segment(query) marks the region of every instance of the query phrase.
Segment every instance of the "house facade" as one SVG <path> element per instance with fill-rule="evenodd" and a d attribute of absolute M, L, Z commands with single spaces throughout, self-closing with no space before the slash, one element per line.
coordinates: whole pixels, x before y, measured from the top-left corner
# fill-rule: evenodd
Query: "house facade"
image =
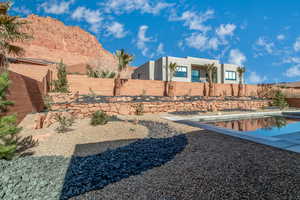
<path fill-rule="evenodd" d="M 178 66 L 174 74 L 172 79 L 173 81 L 192 82 L 207 82 L 207 73 L 204 64 L 210 64 L 214 63 L 217 68 L 217 72 L 214 75 L 214 82 L 219 83 L 239 83 L 239 79 L 237 69 L 239 66 L 231 64 L 221 64 L 218 60 L 190 57 L 183 58 L 177 57 L 165 56 L 160 58 L 155 61 L 149 61 L 142 65 L 137 68 L 132 75 L 132 79 L 153 80 L 160 80 L 165 81 L 170 80 L 170 71 L 168 67 L 170 63 L 176 63 Z"/>

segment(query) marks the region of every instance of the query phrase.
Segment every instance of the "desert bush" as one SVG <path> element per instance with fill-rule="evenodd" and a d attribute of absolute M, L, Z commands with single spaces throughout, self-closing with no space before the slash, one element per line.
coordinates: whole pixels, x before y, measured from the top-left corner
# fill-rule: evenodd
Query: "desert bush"
<path fill-rule="evenodd" d="M 57 66 L 57 80 L 54 80 L 52 84 L 53 84 L 54 88 L 54 92 L 58 92 L 65 93 L 69 92 L 68 80 L 67 79 L 66 65 L 65 65 L 62 60 Z"/>
<path fill-rule="evenodd" d="M 59 123 L 57 128 L 56 129 L 57 132 L 60 133 L 64 133 L 68 131 L 70 127 L 74 124 L 74 118 L 72 117 L 68 117 L 64 115 L 57 114 L 55 117 L 55 120 Z"/>
<path fill-rule="evenodd" d="M 257 94 L 258 92 L 258 97 L 263 98 L 273 98 L 275 95 L 277 91 L 277 90 L 273 85 L 267 84 L 262 84 L 260 85 L 259 86 L 258 90 Z"/>
<path fill-rule="evenodd" d="M 147 90 L 143 89 L 142 92 L 141 96 L 146 96 L 147 92 Z"/>
<path fill-rule="evenodd" d="M 16 121 L 16 117 L 15 115 L 11 115 L 9 116 L 1 117 L 0 120 L 0 159 L 4 159 L 8 160 L 12 159 L 15 155 L 17 148 L 17 134 L 20 132 L 21 128 L 17 127 Z"/>
<path fill-rule="evenodd" d="M 106 123 L 109 121 L 110 117 L 105 113 L 101 111 L 95 111 L 97 112 L 93 113 L 90 124 L 93 126 L 108 124 Z"/>
<path fill-rule="evenodd" d="M 289 106 L 285 98 L 285 96 L 282 92 L 281 90 L 277 90 L 275 93 L 275 94 L 272 100 L 272 104 L 273 106 L 277 106 L 281 109 L 283 109 Z"/>
<path fill-rule="evenodd" d="M 135 114 L 138 115 L 143 115 L 144 111 L 144 107 L 142 103 L 138 104 L 135 106 Z"/>
<path fill-rule="evenodd" d="M 44 110 L 51 110 L 51 108 L 53 101 L 52 97 L 48 95 L 45 95 L 43 96 Z"/>
<path fill-rule="evenodd" d="M 100 71 L 96 70 L 91 67 L 89 66 L 91 65 L 87 65 L 86 68 L 87 72 L 87 76 L 93 78 L 113 78 L 117 75 L 116 74 L 115 72 L 111 72 L 108 70 L 104 70 Z"/>

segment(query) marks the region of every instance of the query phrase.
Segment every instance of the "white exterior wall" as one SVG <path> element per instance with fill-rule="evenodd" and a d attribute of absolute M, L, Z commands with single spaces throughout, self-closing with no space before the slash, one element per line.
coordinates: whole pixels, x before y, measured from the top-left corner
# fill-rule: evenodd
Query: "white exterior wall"
<path fill-rule="evenodd" d="M 230 64 L 220 64 L 218 60 L 189 57 L 185 58 L 175 57 L 167 56 L 169 57 L 162 57 L 154 61 L 150 61 L 144 64 L 137 68 L 133 74 L 133 78 L 138 78 L 138 74 L 141 74 L 139 79 L 148 80 L 164 80 L 162 81 L 170 80 L 170 72 L 167 66 L 171 63 L 175 63 L 179 66 L 183 66 L 187 67 L 187 78 L 181 77 L 177 77 L 173 76 L 173 81 L 191 82 L 192 80 L 191 76 L 192 72 L 192 66 L 201 66 L 205 64 L 210 64 L 214 63 L 217 68 L 217 83 L 239 83 L 237 71 L 238 66 Z M 225 71 L 236 71 L 237 80 L 225 80 Z M 205 71 L 201 70 L 200 76 L 201 81 L 206 79 L 206 75 Z"/>
<path fill-rule="evenodd" d="M 228 84 L 235 83 L 239 83 L 239 79 L 237 71 L 238 66 L 237 65 L 229 64 L 223 64 L 223 68 L 222 72 L 223 74 L 223 78 L 222 83 L 230 83 Z M 225 72 L 228 71 L 232 71 L 236 72 L 236 80 L 226 80 L 225 76 Z M 244 83 L 244 80 L 243 81 Z"/>
<path fill-rule="evenodd" d="M 169 66 L 170 63 L 175 63 L 179 66 L 187 67 L 187 76 L 186 78 L 182 77 L 177 77 L 173 76 L 172 80 L 174 81 L 189 82 L 191 81 L 191 65 L 189 61 L 189 60 L 176 57 L 166 57 L 166 66 Z M 170 70 L 167 67 L 168 75 L 168 80 L 170 80 L 171 74 Z"/>

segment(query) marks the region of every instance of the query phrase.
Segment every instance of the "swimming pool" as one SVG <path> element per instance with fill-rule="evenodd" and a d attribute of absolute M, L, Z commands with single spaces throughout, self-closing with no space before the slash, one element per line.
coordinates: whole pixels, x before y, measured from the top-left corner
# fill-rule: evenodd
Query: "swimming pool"
<path fill-rule="evenodd" d="M 255 136 L 278 137 L 283 138 L 287 137 L 289 138 L 291 134 L 298 135 L 300 141 L 300 119 L 296 118 L 292 118 L 281 116 L 264 116 L 259 118 L 237 119 L 232 119 L 220 121 L 216 120 L 216 121 L 207 123 L 218 127 L 225 128 L 242 132 L 244 134 Z"/>
<path fill-rule="evenodd" d="M 208 118 L 194 119 L 190 119 L 178 120 L 177 122 L 204 129 L 239 138 L 283 149 L 295 152 L 300 153 L 300 117 L 299 112 L 298 114 L 292 115 L 275 114 L 271 115 L 250 115 L 229 116 L 222 116 L 218 117 L 216 116 Z"/>

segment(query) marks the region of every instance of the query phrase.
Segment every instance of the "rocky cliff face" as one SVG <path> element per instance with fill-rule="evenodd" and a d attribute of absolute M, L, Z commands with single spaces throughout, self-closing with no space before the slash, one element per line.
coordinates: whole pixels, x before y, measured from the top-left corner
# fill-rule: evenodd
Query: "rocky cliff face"
<path fill-rule="evenodd" d="M 30 23 L 24 27 L 25 31 L 31 34 L 34 38 L 24 43 L 18 45 L 22 46 L 26 51 L 24 57 L 44 59 L 52 61 L 58 62 L 62 59 L 69 67 L 83 65 L 82 70 L 87 63 L 97 68 L 108 69 L 114 72 L 117 68 L 117 63 L 115 57 L 109 52 L 103 48 L 96 38 L 96 37 L 78 27 L 66 26 L 61 22 L 50 17 L 40 17 L 35 15 L 31 15 L 24 19 Z"/>

